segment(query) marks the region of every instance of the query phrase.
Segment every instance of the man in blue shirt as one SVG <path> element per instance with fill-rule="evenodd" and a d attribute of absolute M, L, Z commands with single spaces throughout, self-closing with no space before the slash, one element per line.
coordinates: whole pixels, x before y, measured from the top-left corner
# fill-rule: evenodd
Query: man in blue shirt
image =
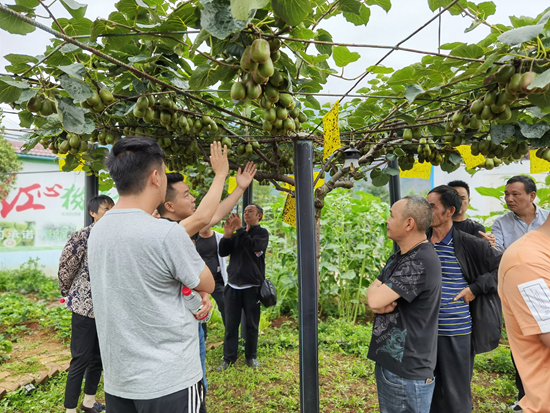
<path fill-rule="evenodd" d="M 431 409 L 431 413 L 470 413 L 473 409 L 470 384 L 473 372 L 474 355 L 492 350 L 498 346 L 502 318 L 499 298 L 497 292 L 497 273 L 501 255 L 486 242 L 453 227 L 453 218 L 459 213 L 462 201 L 457 191 L 449 186 L 441 185 L 431 190 L 427 197 L 433 211 L 433 218 L 428 237 L 433 245 L 441 263 L 442 277 L 442 291 L 438 322 L 438 338 L 437 361 L 435 372 L 435 386 Z"/>
<path fill-rule="evenodd" d="M 534 203 L 537 189 L 534 180 L 527 176 L 519 175 L 513 177 L 508 180 L 505 188 L 505 201 L 507 206 L 510 211 L 496 219 L 492 227 L 492 232 L 495 238 L 496 243 L 495 248 L 503 253 L 510 245 L 527 233 L 538 228 L 547 220 L 550 211 L 542 209 Z M 518 389 L 518 400 L 510 408 L 512 411 L 521 412 L 522 410 L 518 403 L 525 395 L 522 381 L 516 368 L 515 382 Z"/>

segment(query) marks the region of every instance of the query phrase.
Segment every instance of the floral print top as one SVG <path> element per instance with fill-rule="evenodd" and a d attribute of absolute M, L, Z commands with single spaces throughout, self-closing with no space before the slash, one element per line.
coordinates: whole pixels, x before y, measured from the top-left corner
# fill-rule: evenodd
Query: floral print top
<path fill-rule="evenodd" d="M 73 233 L 70 237 L 62 252 L 59 264 L 58 279 L 61 295 L 66 298 L 66 304 L 68 309 L 77 314 L 90 318 L 94 318 L 93 306 L 91 292 L 91 287 L 88 266 L 87 244 L 89 235 L 93 224 Z"/>

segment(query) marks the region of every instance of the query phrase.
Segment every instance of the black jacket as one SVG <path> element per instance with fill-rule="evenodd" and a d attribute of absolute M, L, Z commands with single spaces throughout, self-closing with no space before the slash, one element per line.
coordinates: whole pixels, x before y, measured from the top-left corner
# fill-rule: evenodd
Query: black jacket
<path fill-rule="evenodd" d="M 501 335 L 502 321 L 502 309 L 497 287 L 498 277 L 498 270 L 502 253 L 491 247 L 487 241 L 453 228 L 453 240 L 455 255 L 471 291 L 476 297 L 470 304 L 470 310 L 472 321 L 472 343 L 475 353 L 478 354 L 490 351 L 498 347 Z M 428 232 L 428 238 L 431 238 L 431 228 Z"/>
<path fill-rule="evenodd" d="M 248 232 L 243 228 L 239 229 L 232 235 L 230 239 L 224 237 L 220 240 L 219 247 L 219 255 L 223 257 L 231 255 L 228 270 L 228 283 L 237 286 L 251 285 L 259 287 L 265 278 L 265 255 L 269 240 L 269 234 L 267 230 L 258 225 L 253 225 Z"/>

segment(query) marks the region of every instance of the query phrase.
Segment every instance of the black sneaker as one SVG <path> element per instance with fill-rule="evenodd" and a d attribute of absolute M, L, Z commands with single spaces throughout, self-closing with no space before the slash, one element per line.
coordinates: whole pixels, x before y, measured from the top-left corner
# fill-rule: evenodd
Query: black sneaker
<path fill-rule="evenodd" d="M 217 367 L 216 371 L 218 372 L 222 372 L 228 369 L 234 363 L 229 363 L 225 361 L 223 361 L 221 365 Z"/>
<path fill-rule="evenodd" d="M 253 358 L 251 359 L 245 359 L 245 364 L 251 368 L 257 368 L 261 366 L 257 359 Z"/>
<path fill-rule="evenodd" d="M 100 413 L 105 411 L 106 410 L 105 405 L 102 404 L 98 402 L 95 402 L 92 408 L 88 407 L 87 407 L 82 404 L 81 403 L 80 409 L 85 413 Z"/>

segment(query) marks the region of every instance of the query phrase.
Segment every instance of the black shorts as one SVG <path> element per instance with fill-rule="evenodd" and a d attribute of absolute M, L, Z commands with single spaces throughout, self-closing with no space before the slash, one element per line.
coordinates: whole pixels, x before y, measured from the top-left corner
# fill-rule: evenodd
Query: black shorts
<path fill-rule="evenodd" d="M 201 381 L 186 389 L 159 398 L 147 400 L 134 400 L 122 398 L 105 393 L 106 409 L 107 413 L 201 413 L 206 412 L 202 379 Z"/>

